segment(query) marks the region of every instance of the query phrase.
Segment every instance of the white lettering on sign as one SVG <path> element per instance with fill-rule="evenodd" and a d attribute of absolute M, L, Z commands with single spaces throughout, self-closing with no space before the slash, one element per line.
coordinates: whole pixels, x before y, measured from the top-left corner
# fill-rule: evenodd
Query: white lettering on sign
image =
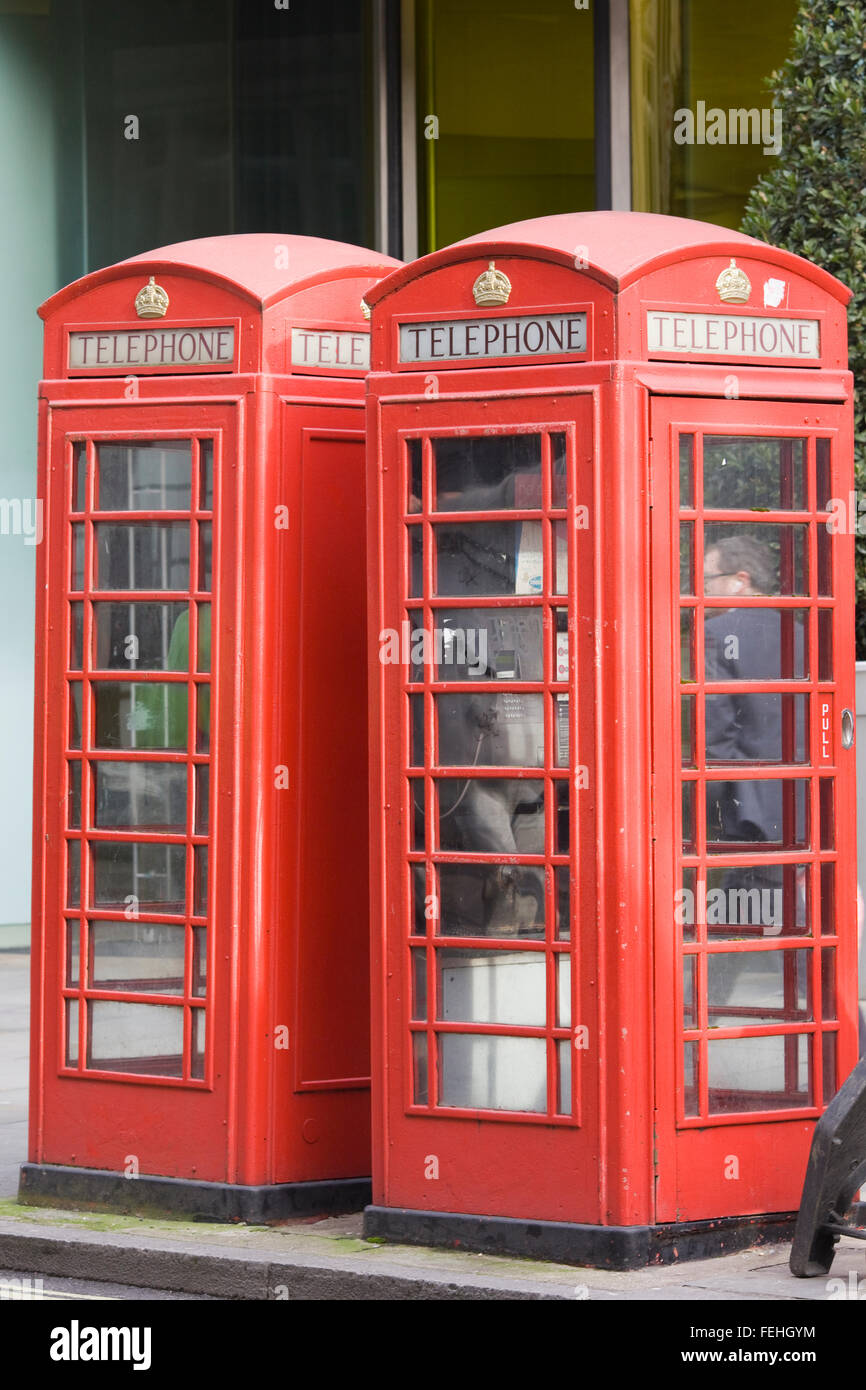
<path fill-rule="evenodd" d="M 831 709 L 829 701 L 822 701 L 820 711 L 821 757 L 823 761 L 831 761 Z"/>
<path fill-rule="evenodd" d="M 293 366 L 344 368 L 368 372 L 370 363 L 370 343 L 369 334 L 365 332 L 315 330 L 293 327 L 291 338 L 291 360 Z"/>
<path fill-rule="evenodd" d="M 536 357 L 585 353 L 587 349 L 587 316 L 584 311 L 571 314 L 549 314 L 515 317 L 450 320 L 421 323 L 400 323 L 399 328 L 399 361 L 409 363 L 493 358 Z"/>
<path fill-rule="evenodd" d="M 730 357 L 753 357 L 816 360 L 820 358 L 819 321 L 812 319 L 776 318 L 718 313 L 700 313 L 647 310 L 648 353 L 671 353 L 679 355 L 708 354 Z"/>
<path fill-rule="evenodd" d="M 105 369 L 137 367 L 163 367 L 185 365 L 204 367 L 224 367 L 233 365 L 235 348 L 235 329 L 231 326 L 163 328 L 124 331 L 72 331 L 69 337 L 69 368 Z"/>

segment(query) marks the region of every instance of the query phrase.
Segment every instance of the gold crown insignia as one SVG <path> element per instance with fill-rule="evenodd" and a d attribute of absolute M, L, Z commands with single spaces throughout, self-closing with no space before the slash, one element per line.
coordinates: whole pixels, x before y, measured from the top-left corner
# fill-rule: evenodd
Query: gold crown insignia
<path fill-rule="evenodd" d="M 135 300 L 135 309 L 138 316 L 142 318 L 157 318 L 165 316 L 169 305 L 169 296 L 163 288 L 155 283 L 155 278 L 151 276 L 148 283 L 137 294 Z"/>
<path fill-rule="evenodd" d="M 371 316 L 371 308 L 364 297 L 360 301 L 360 306 L 362 314 L 365 320 L 370 320 Z"/>
<path fill-rule="evenodd" d="M 723 302 L 739 304 L 744 304 L 748 302 L 751 292 L 751 283 L 745 272 L 737 266 L 733 257 L 729 266 L 720 273 L 716 281 L 716 288 L 720 298 Z"/>
<path fill-rule="evenodd" d="M 510 280 L 502 271 L 495 269 L 495 263 L 491 261 L 488 268 L 479 275 L 473 285 L 473 294 L 476 304 L 480 307 L 488 307 L 507 304 L 512 288 Z"/>

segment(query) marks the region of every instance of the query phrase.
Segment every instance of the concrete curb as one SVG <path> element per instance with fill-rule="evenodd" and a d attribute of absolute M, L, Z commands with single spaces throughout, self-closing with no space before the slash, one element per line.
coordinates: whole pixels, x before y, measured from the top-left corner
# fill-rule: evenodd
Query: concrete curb
<path fill-rule="evenodd" d="M 48 1225 L 28 1224 L 27 1232 L 9 1221 L 0 1223 L 0 1268 L 73 1278 L 206 1295 L 231 1300 L 334 1300 L 371 1301 L 516 1300 L 575 1301 L 575 1284 L 545 1282 L 543 1286 L 526 1279 L 492 1278 L 431 1271 L 415 1272 L 390 1259 L 377 1248 L 364 1258 L 293 1255 L 281 1260 L 268 1253 L 261 1254 L 189 1241 L 161 1241 L 151 1236 L 136 1237 L 79 1231 L 68 1234 Z"/>

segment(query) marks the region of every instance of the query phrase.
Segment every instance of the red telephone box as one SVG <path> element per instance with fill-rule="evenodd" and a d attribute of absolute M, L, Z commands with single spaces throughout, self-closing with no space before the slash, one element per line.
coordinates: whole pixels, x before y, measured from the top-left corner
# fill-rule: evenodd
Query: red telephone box
<path fill-rule="evenodd" d="M 723 228 L 655 215 L 592 213 L 541 218 L 474 237 L 398 270 L 372 290 L 372 370 L 368 383 L 371 592 L 374 1203 L 366 1217 L 368 1233 L 622 1267 L 710 1252 L 784 1234 L 798 1205 L 814 1121 L 857 1059 L 854 751 L 853 534 L 838 518 L 853 488 L 851 378 L 846 368 L 845 286 L 804 260 Z"/>
<path fill-rule="evenodd" d="M 86 276 L 45 303 L 45 378 L 40 389 L 40 496 L 45 499 L 45 536 L 38 571 L 33 944 L 33 1035 L 30 1161 L 21 1172 L 23 1200 L 103 1198 L 248 1219 L 356 1206 L 369 1182 L 369 1094 L 367 968 L 366 703 L 363 384 L 370 343 L 361 297 L 397 261 L 360 248 L 301 236 L 238 235 L 170 246 Z"/>

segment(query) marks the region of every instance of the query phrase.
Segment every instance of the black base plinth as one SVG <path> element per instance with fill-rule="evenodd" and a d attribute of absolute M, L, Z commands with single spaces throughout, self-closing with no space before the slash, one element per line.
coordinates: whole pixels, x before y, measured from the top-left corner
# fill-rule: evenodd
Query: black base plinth
<path fill-rule="evenodd" d="M 165 1214 L 179 1218 L 260 1224 L 304 1216 L 341 1214 L 360 1211 L 371 1196 L 371 1180 L 363 1178 L 253 1186 L 145 1175 L 130 1178 L 112 1171 L 25 1162 L 20 1169 L 19 1201 L 28 1205 L 80 1207 L 141 1214 Z"/>
<path fill-rule="evenodd" d="M 364 1213 L 364 1236 L 392 1242 L 460 1249 L 621 1271 L 723 1255 L 742 1248 L 792 1240 L 796 1212 L 633 1227 L 613 1227 L 367 1206 Z"/>

